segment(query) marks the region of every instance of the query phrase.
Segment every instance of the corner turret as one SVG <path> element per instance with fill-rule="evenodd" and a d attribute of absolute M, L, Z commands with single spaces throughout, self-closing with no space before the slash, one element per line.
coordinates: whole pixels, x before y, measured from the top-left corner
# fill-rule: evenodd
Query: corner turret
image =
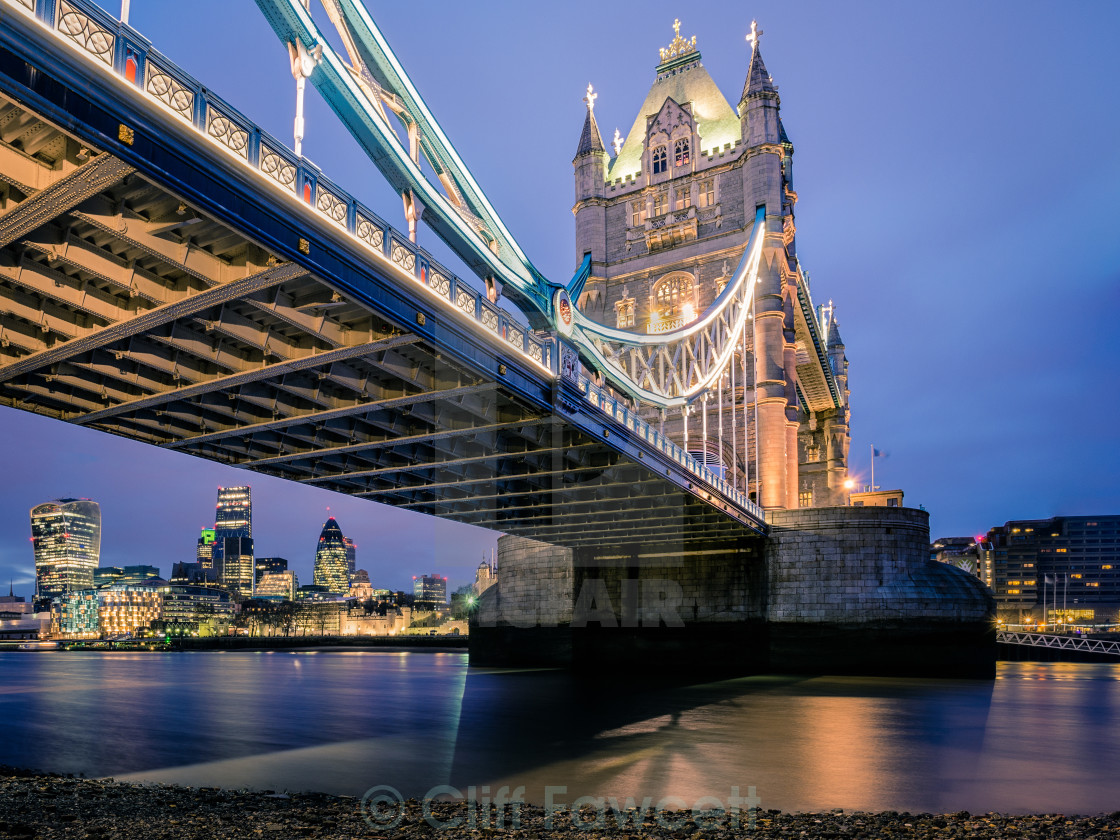
<path fill-rule="evenodd" d="M 784 141 L 780 117 L 780 101 L 777 88 L 767 70 L 761 55 L 759 42 L 763 32 L 754 20 L 746 40 L 753 46 L 747 76 L 738 108 L 742 141 L 749 156 L 761 156 L 753 165 L 743 168 L 747 179 L 749 208 L 766 203 L 768 217 L 782 215 L 782 164 L 789 138 Z"/>
<path fill-rule="evenodd" d="M 606 173 L 609 158 L 594 115 L 594 102 L 598 95 L 589 83 L 584 101 L 587 106 L 587 112 L 573 164 L 575 171 L 575 203 L 573 210 L 576 221 L 576 261 L 582 260 L 585 254 L 591 253 L 593 263 L 604 264 L 606 257 L 606 202 L 604 198 L 606 190 Z M 593 266 L 592 274 L 596 273 Z"/>

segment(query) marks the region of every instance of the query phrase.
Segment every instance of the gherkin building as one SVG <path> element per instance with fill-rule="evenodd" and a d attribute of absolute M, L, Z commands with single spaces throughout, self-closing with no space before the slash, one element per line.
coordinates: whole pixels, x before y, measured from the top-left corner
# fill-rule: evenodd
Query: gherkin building
<path fill-rule="evenodd" d="M 326 521 L 319 538 L 314 567 L 314 584 L 326 587 L 332 593 L 345 595 L 349 589 L 349 565 L 346 541 L 336 520 L 332 517 Z"/>

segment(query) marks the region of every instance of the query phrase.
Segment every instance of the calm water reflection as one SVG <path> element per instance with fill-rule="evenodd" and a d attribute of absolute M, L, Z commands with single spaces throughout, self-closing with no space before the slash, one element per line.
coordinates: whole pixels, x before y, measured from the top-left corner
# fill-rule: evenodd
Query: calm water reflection
<path fill-rule="evenodd" d="M 732 786 L 755 786 L 764 806 L 787 810 L 854 809 L 1101 812 L 1120 809 L 1114 781 L 1120 773 L 1120 665 L 1003 663 L 995 683 L 847 678 L 752 677 L 701 685 L 668 687 L 590 683 L 560 672 L 468 669 L 464 653 L 337 650 L 310 652 L 0 654 L 0 762 L 66 772 L 193 784 L 320 790 L 359 795 L 371 785 L 389 783 L 408 795 L 420 795 L 437 784 L 525 786 L 528 800 L 542 801 L 546 785 L 567 787 L 563 802 L 582 795 L 660 799 L 671 794 L 690 803 L 705 795 L 726 798 Z"/>

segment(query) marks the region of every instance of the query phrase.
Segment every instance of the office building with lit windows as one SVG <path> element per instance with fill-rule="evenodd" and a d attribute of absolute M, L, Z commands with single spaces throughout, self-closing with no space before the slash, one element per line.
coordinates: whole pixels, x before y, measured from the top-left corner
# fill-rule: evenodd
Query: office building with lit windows
<path fill-rule="evenodd" d="M 318 542 L 315 560 L 313 581 L 315 585 L 326 587 L 330 593 L 344 595 L 348 593 L 350 581 L 348 550 L 345 538 L 336 520 L 331 516 L 324 525 Z"/>
<path fill-rule="evenodd" d="M 344 537 L 343 541 L 346 548 L 346 552 L 348 567 L 348 573 L 352 578 L 356 570 L 356 544 L 349 537 Z"/>
<path fill-rule="evenodd" d="M 109 638 L 144 635 L 150 631 L 152 622 L 161 619 L 163 611 L 163 593 L 158 585 L 114 585 L 104 589 L 87 589 L 68 592 L 54 599 L 51 608 L 51 634 L 57 638 L 76 639 Z"/>
<path fill-rule="evenodd" d="M 282 573 L 288 571 L 288 562 L 285 558 L 279 557 L 258 557 L 255 561 L 255 581 L 258 586 L 265 575 Z"/>
<path fill-rule="evenodd" d="M 30 512 L 31 527 L 36 575 L 36 598 L 45 600 L 59 596 L 67 592 L 92 588 L 94 572 L 98 568 L 100 554 L 101 514 L 98 503 L 87 499 L 60 499 L 35 506 Z"/>
<path fill-rule="evenodd" d="M 214 569 L 214 547 L 216 539 L 216 531 L 212 528 L 203 528 L 197 541 L 196 554 L 196 562 L 198 562 L 203 570 L 209 571 Z"/>
<path fill-rule="evenodd" d="M 233 595 L 244 598 L 251 596 L 254 582 L 254 553 L 252 535 L 252 518 L 251 487 L 247 486 L 218 487 L 211 563 L 221 585 Z M 207 535 L 204 529 L 200 542 L 204 541 Z"/>
<path fill-rule="evenodd" d="M 254 584 L 254 546 L 252 537 L 228 537 L 221 541 L 223 547 L 219 570 L 219 584 L 231 594 L 240 598 L 248 598 L 252 596 Z"/>
<path fill-rule="evenodd" d="M 991 571 L 991 585 L 1002 617 L 1015 613 L 1046 623 L 1115 623 L 1120 612 L 1120 515 L 1105 516 L 1061 516 L 1043 520 L 1015 520 L 990 530 L 981 544 L 981 560 Z"/>
<path fill-rule="evenodd" d="M 427 575 L 414 578 L 414 608 L 418 610 L 433 610 L 442 609 L 447 606 L 447 578 L 437 575 Z"/>
<path fill-rule="evenodd" d="M 51 604 L 51 636 L 55 638 L 72 639 L 94 639 L 99 637 L 100 633 L 98 590 L 86 589 L 67 592 L 55 598 Z"/>
<path fill-rule="evenodd" d="M 300 588 L 297 575 L 294 571 L 286 570 L 273 573 L 266 573 L 257 584 L 255 598 L 262 600 L 283 601 L 295 601 L 297 590 Z"/>

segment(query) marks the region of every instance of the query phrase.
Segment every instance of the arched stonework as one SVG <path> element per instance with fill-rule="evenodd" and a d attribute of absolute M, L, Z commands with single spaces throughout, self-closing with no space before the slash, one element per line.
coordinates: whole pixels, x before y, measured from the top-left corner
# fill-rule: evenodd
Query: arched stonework
<path fill-rule="evenodd" d="M 694 276 L 686 271 L 674 271 L 664 276 L 655 283 L 651 291 L 651 307 L 650 332 L 658 332 L 677 328 L 695 320 L 699 313 L 698 306 L 698 285 Z"/>

